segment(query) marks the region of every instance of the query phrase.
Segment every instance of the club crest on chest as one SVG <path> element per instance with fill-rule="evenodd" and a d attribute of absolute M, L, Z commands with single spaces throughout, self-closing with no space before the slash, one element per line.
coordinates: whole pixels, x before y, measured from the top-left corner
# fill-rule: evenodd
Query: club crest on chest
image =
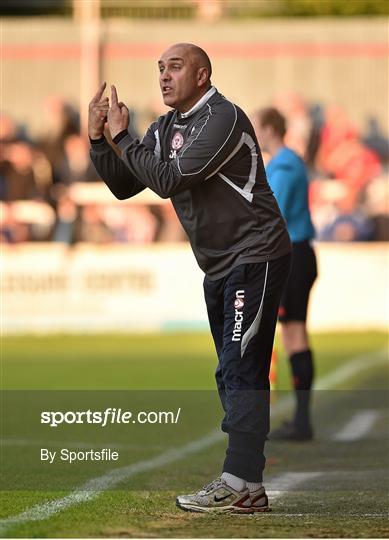
<path fill-rule="evenodd" d="M 184 139 L 182 134 L 178 131 L 176 131 L 173 136 L 171 143 L 171 150 L 169 156 L 170 159 L 175 159 L 177 155 L 177 151 L 182 147 L 184 143 Z"/>

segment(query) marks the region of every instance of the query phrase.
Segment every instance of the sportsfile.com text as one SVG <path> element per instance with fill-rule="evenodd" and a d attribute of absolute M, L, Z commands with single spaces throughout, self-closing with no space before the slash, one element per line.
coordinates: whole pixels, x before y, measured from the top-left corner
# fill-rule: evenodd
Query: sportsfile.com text
<path fill-rule="evenodd" d="M 181 413 L 181 406 L 175 411 L 140 411 L 135 413 L 119 408 L 107 408 L 103 411 L 93 411 L 89 409 L 85 411 L 41 411 L 41 424 L 47 424 L 51 427 L 57 427 L 62 424 L 96 424 L 102 427 L 114 424 L 177 424 Z"/>

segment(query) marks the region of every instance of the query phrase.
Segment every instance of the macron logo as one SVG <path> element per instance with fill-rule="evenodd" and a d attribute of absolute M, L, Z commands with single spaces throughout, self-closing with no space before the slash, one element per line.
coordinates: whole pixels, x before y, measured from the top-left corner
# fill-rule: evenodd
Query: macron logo
<path fill-rule="evenodd" d="M 241 341 L 242 326 L 243 318 L 244 296 L 244 290 L 236 290 L 236 297 L 234 302 L 235 312 L 235 322 L 233 332 L 232 341 Z"/>

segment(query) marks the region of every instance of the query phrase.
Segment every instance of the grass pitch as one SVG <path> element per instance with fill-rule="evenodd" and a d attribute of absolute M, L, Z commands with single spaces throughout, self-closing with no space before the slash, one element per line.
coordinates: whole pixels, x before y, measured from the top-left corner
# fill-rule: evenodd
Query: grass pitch
<path fill-rule="evenodd" d="M 387 346 L 387 336 L 381 333 L 338 333 L 312 336 L 316 356 L 317 378 L 324 378 L 344 365 L 365 361 L 366 368 L 354 371 L 334 389 L 317 392 L 314 401 L 314 422 L 317 438 L 311 443 L 267 443 L 266 484 L 273 494 L 272 513 L 250 516 L 221 516 L 183 513 L 174 506 L 176 494 L 193 491 L 218 475 L 225 450 L 225 439 L 220 439 L 187 455 L 133 474 L 116 483 L 113 489 L 104 489 L 97 495 L 60 509 L 58 502 L 74 494 L 74 488 L 65 490 L 47 490 L 41 485 L 34 489 L 2 491 L 0 531 L 3 537 L 210 537 L 275 537 L 388 537 L 388 462 L 387 403 L 388 369 L 384 364 L 375 362 L 378 352 Z M 3 387 L 12 390 L 141 390 L 148 395 L 150 408 L 158 407 L 157 391 L 176 391 L 179 399 L 191 395 L 190 408 L 194 410 L 196 397 L 209 400 L 214 386 L 215 352 L 207 334 L 172 334 L 147 336 L 102 335 L 97 336 L 9 337 L 3 339 L 2 369 Z M 215 418 L 202 413 L 190 415 L 190 425 L 174 435 L 154 428 L 143 434 L 139 432 L 125 456 L 128 465 L 153 460 L 172 449 L 180 448 L 204 437 L 219 419 L 220 411 L 215 410 Z M 377 415 L 368 432 L 355 440 L 336 441 L 335 438 L 358 412 L 367 410 Z M 284 357 L 278 361 L 278 388 L 287 391 L 290 387 L 289 368 Z M 101 476 L 107 473 L 93 468 L 79 477 L 79 487 L 87 479 Z M 19 441 L 8 446 L 16 456 L 23 441 Z M 44 509 L 50 508 L 50 500 L 58 510 L 44 516 Z M 284 392 L 280 392 L 272 404 L 285 402 Z M 283 415 L 279 414 L 274 421 L 279 422 Z"/>

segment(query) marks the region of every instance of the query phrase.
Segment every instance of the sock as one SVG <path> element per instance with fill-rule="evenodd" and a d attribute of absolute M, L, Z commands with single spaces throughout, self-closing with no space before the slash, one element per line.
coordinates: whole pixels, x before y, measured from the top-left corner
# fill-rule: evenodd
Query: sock
<path fill-rule="evenodd" d="M 225 481 L 230 487 L 237 491 L 241 491 L 245 489 L 246 485 L 246 481 L 234 475 L 227 472 L 223 472 L 221 476 L 221 479 Z"/>
<path fill-rule="evenodd" d="M 307 349 L 307 350 L 292 354 L 290 357 L 290 361 L 292 369 L 295 392 L 296 392 L 296 410 L 294 420 L 296 428 L 303 430 L 308 429 L 310 424 L 309 415 L 310 392 L 313 380 L 314 372 L 314 367 L 311 349 Z"/>
<path fill-rule="evenodd" d="M 257 483 L 251 482 L 246 482 L 246 485 L 250 492 L 251 493 L 255 491 L 256 491 L 262 487 L 262 483 L 261 482 Z"/>

